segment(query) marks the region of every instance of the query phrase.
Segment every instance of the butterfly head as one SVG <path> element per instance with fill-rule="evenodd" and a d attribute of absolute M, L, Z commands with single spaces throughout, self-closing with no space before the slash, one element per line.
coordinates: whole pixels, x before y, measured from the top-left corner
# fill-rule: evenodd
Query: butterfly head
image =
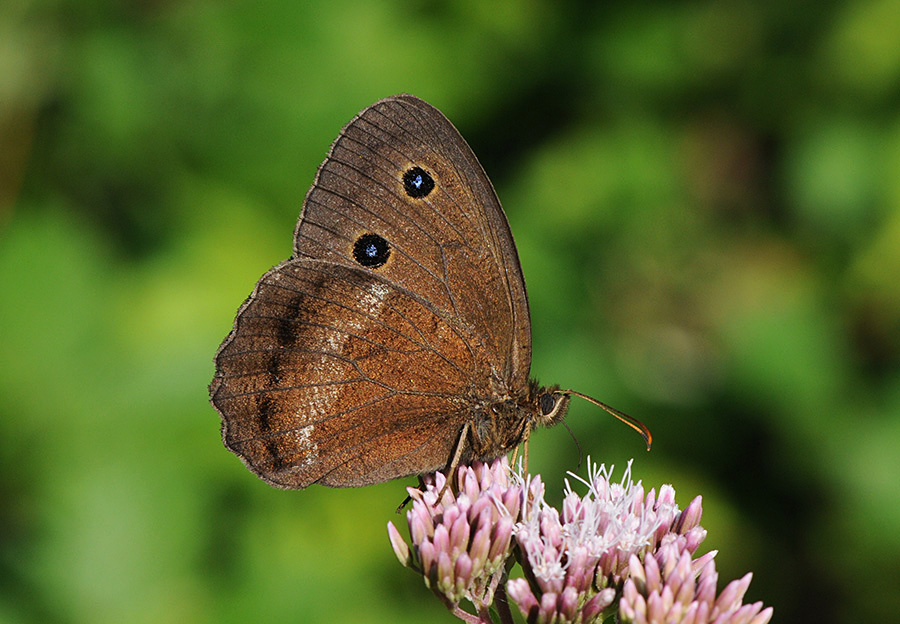
<path fill-rule="evenodd" d="M 586 400 L 598 406 L 639 433 L 644 439 L 649 451 L 652 441 L 652 436 L 648 428 L 638 420 L 589 396 L 571 389 L 562 390 L 559 386 L 542 387 L 532 380 L 529 386 L 529 394 L 530 412 L 534 414 L 532 423 L 537 426 L 550 427 L 562 422 L 566 414 L 571 396 L 576 396 Z"/>
<path fill-rule="evenodd" d="M 531 391 L 532 412 L 534 416 L 534 423 L 538 426 L 547 427 L 555 425 L 563 420 L 568 409 L 570 398 L 568 394 L 560 391 L 558 386 L 548 387 L 540 387 L 534 384 Z"/>

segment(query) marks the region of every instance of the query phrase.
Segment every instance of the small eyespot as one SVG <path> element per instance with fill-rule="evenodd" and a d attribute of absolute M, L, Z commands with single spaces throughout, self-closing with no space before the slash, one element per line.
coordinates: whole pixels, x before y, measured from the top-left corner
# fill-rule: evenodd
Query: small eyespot
<path fill-rule="evenodd" d="M 540 403 L 540 407 L 542 415 L 546 416 L 552 413 L 556 406 L 557 402 L 553 395 L 549 393 L 543 393 L 539 399 Z"/>
<path fill-rule="evenodd" d="M 413 198 L 421 198 L 427 196 L 435 188 L 435 183 L 431 175 L 423 169 L 419 167 L 412 167 L 404 173 L 403 178 L 404 187 L 408 195 Z"/>
<path fill-rule="evenodd" d="M 378 268 L 384 265 L 387 261 L 391 252 L 388 242 L 382 237 L 376 234 L 368 233 L 359 237 L 355 243 L 353 249 L 353 254 L 354 258 L 360 265 L 370 268 Z"/>

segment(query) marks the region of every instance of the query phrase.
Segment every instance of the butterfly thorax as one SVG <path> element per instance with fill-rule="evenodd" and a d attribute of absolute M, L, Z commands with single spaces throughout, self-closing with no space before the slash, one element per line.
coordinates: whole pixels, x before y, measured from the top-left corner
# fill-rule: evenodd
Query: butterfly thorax
<path fill-rule="evenodd" d="M 492 400 L 478 402 L 473 412 L 470 424 L 467 456 L 471 459 L 489 460 L 508 452 L 518 445 L 526 441 L 532 430 L 537 427 L 551 426 L 561 421 L 568 407 L 569 397 L 559 392 L 556 386 L 550 388 L 542 387 L 534 380 L 530 380 L 524 394 L 518 397 L 507 396 Z"/>

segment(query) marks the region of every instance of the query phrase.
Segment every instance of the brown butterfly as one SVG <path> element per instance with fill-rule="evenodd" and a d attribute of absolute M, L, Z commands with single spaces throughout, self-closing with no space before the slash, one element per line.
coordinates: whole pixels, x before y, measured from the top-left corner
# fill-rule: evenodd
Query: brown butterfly
<path fill-rule="evenodd" d="M 340 132 L 309 190 L 295 231 L 293 256 L 266 273 L 238 312 L 233 329 L 215 356 L 216 373 L 210 387 L 211 401 L 222 417 L 223 442 L 266 482 L 282 488 L 303 488 L 313 483 L 336 487 L 361 486 L 500 456 L 527 440 L 532 429 L 561 422 L 572 394 L 591 400 L 650 438 L 649 430 L 637 421 L 583 394 L 541 385 L 529 378 L 531 359 L 530 319 L 525 285 L 510 227 L 491 183 L 467 143 L 444 115 L 426 102 L 407 94 L 380 100 L 361 112 Z"/>

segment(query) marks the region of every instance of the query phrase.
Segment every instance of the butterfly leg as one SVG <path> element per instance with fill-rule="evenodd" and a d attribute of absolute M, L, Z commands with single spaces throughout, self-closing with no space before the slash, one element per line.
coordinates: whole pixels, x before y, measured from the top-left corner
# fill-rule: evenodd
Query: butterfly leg
<path fill-rule="evenodd" d="M 407 495 L 405 498 L 396 509 L 396 513 L 398 514 L 402 513 L 403 510 L 412 500 L 411 496 Z"/>
<path fill-rule="evenodd" d="M 400 514 L 406 506 L 412 501 L 412 497 L 408 495 L 396 509 L 396 513 Z M 418 475 L 418 489 L 423 493 L 426 489 L 426 484 L 423 475 Z"/>
<path fill-rule="evenodd" d="M 467 421 L 464 425 L 458 437 L 452 457 L 445 472 L 445 483 L 440 492 L 434 505 L 435 507 L 439 504 L 449 487 L 458 467 L 461 456 L 466 444 L 471 424 Z"/>
<path fill-rule="evenodd" d="M 528 443 L 530 435 L 531 426 L 529 422 L 524 422 L 519 444 L 513 450 L 513 456 L 510 464 L 515 470 L 520 446 L 522 449 L 522 453 L 523 473 L 527 473 L 528 467 Z"/>

